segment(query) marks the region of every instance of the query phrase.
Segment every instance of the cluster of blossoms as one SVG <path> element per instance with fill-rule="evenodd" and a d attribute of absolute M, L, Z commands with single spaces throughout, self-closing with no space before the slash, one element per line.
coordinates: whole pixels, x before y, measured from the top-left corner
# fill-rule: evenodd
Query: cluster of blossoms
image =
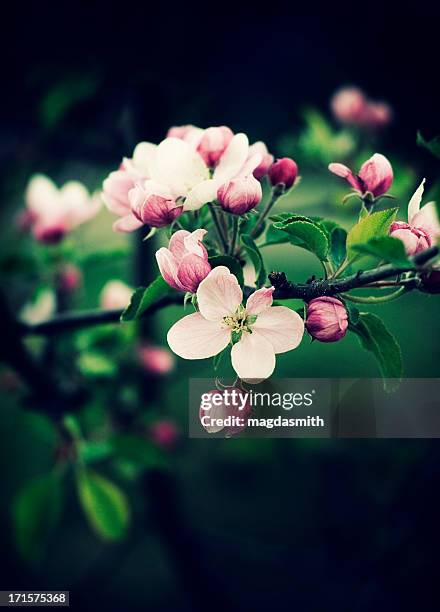
<path fill-rule="evenodd" d="M 344 124 L 356 126 L 369 129 L 377 129 L 385 126 L 391 121 L 392 117 L 391 108 L 385 103 L 370 100 L 358 87 L 346 87 L 336 92 L 331 101 L 331 107 L 334 115 L 337 120 Z"/>
<path fill-rule="evenodd" d="M 131 159 L 124 158 L 119 169 L 108 176 L 103 185 L 103 198 L 109 210 L 120 217 L 114 224 L 114 230 L 128 232 L 136 230 L 144 225 L 157 228 L 169 225 L 184 212 L 198 210 L 206 203 L 217 201 L 224 211 L 241 216 L 258 205 L 262 197 L 261 179 L 268 173 L 271 181 L 283 182 L 292 185 L 297 176 L 297 168 L 293 160 L 280 160 L 276 163 L 263 142 L 257 142 L 250 146 L 247 136 L 243 133 L 235 134 L 225 126 L 203 129 L 189 125 L 170 129 L 166 138 L 158 145 L 145 142 L 138 144 Z"/>

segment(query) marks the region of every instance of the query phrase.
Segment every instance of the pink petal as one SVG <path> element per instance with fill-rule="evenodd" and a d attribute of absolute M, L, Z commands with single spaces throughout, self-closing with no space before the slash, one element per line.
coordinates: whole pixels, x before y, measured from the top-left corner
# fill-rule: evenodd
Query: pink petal
<path fill-rule="evenodd" d="M 173 234 L 170 239 L 168 248 L 177 260 L 180 261 L 184 256 L 187 252 L 184 241 L 186 237 L 190 236 L 190 232 L 186 230 L 179 230 Z"/>
<path fill-rule="evenodd" d="M 230 315 L 235 313 L 243 298 L 242 291 L 236 278 L 226 266 L 218 266 L 212 270 L 209 274 L 200 284 L 197 293 L 197 297 L 199 309 L 204 318 L 210 321 L 219 321 L 225 316 Z"/>
<path fill-rule="evenodd" d="M 116 171 L 110 173 L 103 183 L 103 191 L 102 198 L 108 209 L 115 214 L 122 216 L 127 214 L 130 210 L 128 198 L 128 193 L 134 186 L 134 181 L 126 171 Z"/>
<path fill-rule="evenodd" d="M 172 287 L 180 291 L 185 291 L 185 289 L 178 279 L 178 261 L 171 251 L 163 247 L 156 252 L 156 259 L 161 274 L 165 281 Z"/>
<path fill-rule="evenodd" d="M 329 171 L 340 177 L 341 177 L 347 180 L 351 186 L 360 191 L 362 191 L 362 186 L 357 178 L 349 168 L 343 164 L 339 163 L 330 163 L 328 167 Z"/>
<path fill-rule="evenodd" d="M 304 332 L 304 323 L 301 317 L 295 311 L 283 306 L 275 306 L 259 314 L 252 328 L 254 334 L 264 337 L 272 346 L 275 353 L 282 353 L 296 348 L 301 342 Z"/>
<path fill-rule="evenodd" d="M 194 254 L 207 260 L 208 256 L 206 249 L 202 243 L 204 237 L 207 233 L 207 230 L 203 229 L 198 229 L 187 235 L 184 239 L 184 246 L 187 252 Z"/>
<path fill-rule="evenodd" d="M 245 381 L 252 383 L 256 383 L 267 378 L 273 373 L 276 363 L 274 350 L 270 342 L 260 335 L 255 333 L 243 332 L 242 336 L 239 342 L 234 345 L 231 352 L 231 357 L 232 365 L 238 376 Z"/>
<path fill-rule="evenodd" d="M 246 310 L 247 314 L 252 315 L 258 315 L 262 312 L 268 308 L 272 306 L 273 300 L 273 293 L 275 289 L 273 286 L 269 288 L 263 288 L 256 291 L 249 297 L 246 303 Z"/>
<path fill-rule="evenodd" d="M 218 322 L 208 321 L 199 313 L 195 313 L 186 316 L 173 325 L 169 331 L 167 337 L 168 344 L 173 352 L 183 358 L 188 359 L 202 359 L 211 357 L 222 351 L 228 344 L 230 340 L 230 330 L 226 328 L 222 328 Z"/>
<path fill-rule="evenodd" d="M 201 282 L 207 277 L 211 270 L 211 267 L 207 260 L 191 253 L 189 253 L 182 259 L 178 267 L 177 277 L 179 282 L 184 288 L 187 291 L 194 293 L 196 292 Z"/>
<path fill-rule="evenodd" d="M 433 201 L 423 206 L 420 210 L 412 219 L 411 224 L 413 227 L 422 229 L 427 233 L 434 243 L 440 235 L 440 223 L 437 211 L 436 205 Z"/>
<path fill-rule="evenodd" d="M 370 191 L 376 197 L 384 194 L 390 187 L 393 181 L 393 172 L 391 164 L 385 156 L 376 153 L 362 165 L 359 173 L 359 177 L 363 183 L 364 189 L 361 191 Z"/>
<path fill-rule="evenodd" d="M 136 218 L 136 217 L 131 213 L 115 221 L 112 226 L 114 231 L 123 232 L 131 232 L 136 230 L 143 226 L 143 223 Z"/>
<path fill-rule="evenodd" d="M 391 232 L 390 235 L 391 237 L 396 238 L 402 241 L 405 247 L 406 254 L 411 255 L 415 254 L 417 250 L 418 241 L 418 237 L 409 229 L 398 229 Z"/>

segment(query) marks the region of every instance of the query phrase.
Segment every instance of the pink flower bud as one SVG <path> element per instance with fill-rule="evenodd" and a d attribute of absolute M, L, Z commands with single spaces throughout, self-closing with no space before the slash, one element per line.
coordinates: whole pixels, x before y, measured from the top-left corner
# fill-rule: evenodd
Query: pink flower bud
<path fill-rule="evenodd" d="M 341 339 L 345 336 L 348 325 L 348 317 L 346 309 L 341 301 L 333 297 L 324 296 L 310 301 L 307 307 L 307 317 L 305 325 L 310 335 L 314 338 L 322 342 L 335 342 Z"/>
<path fill-rule="evenodd" d="M 371 193 L 375 199 L 385 194 L 391 186 L 393 181 L 393 170 L 391 165 L 387 158 L 381 154 L 376 153 L 362 164 L 358 174 L 354 174 L 352 170 L 343 164 L 339 163 L 331 163 L 328 167 L 329 171 L 346 180 L 361 196 L 365 196 L 367 193 Z"/>
<path fill-rule="evenodd" d="M 153 227 L 163 227 L 172 223 L 183 211 L 183 207 L 177 203 L 175 199 L 170 195 L 156 194 L 149 191 L 137 184 L 129 193 L 129 200 L 132 212 L 136 218 L 144 224 Z"/>
<path fill-rule="evenodd" d="M 267 173 L 274 161 L 274 156 L 268 152 L 267 147 L 263 141 L 259 141 L 249 146 L 249 152 L 248 159 L 257 153 L 261 154 L 262 160 L 253 172 L 254 177 L 260 181 Z"/>
<path fill-rule="evenodd" d="M 67 229 L 64 223 L 60 222 L 53 225 L 48 226 L 42 225 L 37 224 L 33 226 L 33 234 L 36 240 L 43 243 L 47 245 L 55 245 L 60 243 L 67 233 Z"/>
<path fill-rule="evenodd" d="M 392 118 L 392 111 L 389 105 L 381 102 L 370 102 L 367 106 L 365 114 L 364 123 L 367 127 L 374 129 L 379 129 L 386 126 L 391 122 Z"/>
<path fill-rule="evenodd" d="M 208 261 L 208 254 L 202 242 L 204 237 L 207 232 L 203 229 L 198 229 L 191 233 L 185 230 L 180 230 L 174 233 L 170 240 L 168 248 L 162 247 L 156 253 L 156 259 L 163 278 L 170 286 L 180 291 L 195 293 L 202 280 L 204 280 L 211 270 L 211 266 Z"/>
<path fill-rule="evenodd" d="M 166 348 L 158 346 L 144 345 L 138 348 L 138 355 L 141 366 L 149 373 L 156 375 L 165 375 L 169 373 L 173 370 L 175 362 L 173 354 Z"/>
<path fill-rule="evenodd" d="M 413 255 L 429 248 L 432 243 L 431 238 L 425 230 L 421 228 L 411 227 L 408 223 L 402 222 L 394 222 L 390 228 L 390 236 L 401 240 L 405 247 L 406 255 Z"/>
<path fill-rule="evenodd" d="M 57 285 L 59 290 L 66 293 L 72 293 L 78 289 L 82 282 L 82 273 L 80 269 L 76 266 L 72 264 L 65 264 L 60 270 L 57 275 Z"/>
<path fill-rule="evenodd" d="M 362 124 L 367 102 L 366 98 L 360 89 L 353 87 L 347 87 L 336 92 L 331 101 L 331 108 L 334 115 L 341 123 L 354 124 Z"/>
<path fill-rule="evenodd" d="M 289 158 L 282 158 L 273 163 L 268 172 L 269 179 L 272 186 L 280 185 L 284 185 L 285 189 L 289 189 L 296 181 L 298 174 L 298 167 L 295 161 Z"/>
<path fill-rule="evenodd" d="M 215 166 L 225 151 L 233 137 L 233 133 L 231 129 L 225 126 L 207 128 L 204 132 L 197 149 L 198 152 L 209 167 Z"/>
<path fill-rule="evenodd" d="M 150 435 L 153 442 L 158 446 L 166 450 L 172 448 L 176 443 L 179 437 L 179 432 L 174 422 L 170 420 L 161 420 L 154 423 L 150 426 Z"/>
<path fill-rule="evenodd" d="M 209 433 L 217 433 L 222 430 L 227 437 L 237 434 L 247 427 L 248 423 L 248 419 L 252 410 L 252 406 L 248 399 L 249 395 L 241 389 L 237 387 L 228 387 L 220 391 L 216 389 L 203 394 L 199 412 L 200 421 L 205 430 Z"/>
<path fill-rule="evenodd" d="M 169 138 L 171 137 L 180 139 L 184 141 L 193 130 L 199 130 L 195 126 L 191 124 L 180 126 L 172 126 L 168 131 L 166 137 Z"/>
<path fill-rule="evenodd" d="M 238 177 L 223 184 L 217 191 L 217 197 L 220 204 L 224 210 L 230 213 L 238 215 L 244 214 L 259 204 L 262 198 L 262 190 L 261 185 L 253 175 L 243 177 Z"/>

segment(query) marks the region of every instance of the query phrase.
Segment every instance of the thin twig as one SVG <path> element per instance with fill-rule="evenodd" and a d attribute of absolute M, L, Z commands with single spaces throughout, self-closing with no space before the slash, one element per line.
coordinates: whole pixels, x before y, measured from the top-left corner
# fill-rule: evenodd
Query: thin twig
<path fill-rule="evenodd" d="M 216 228 L 218 236 L 220 240 L 221 245 L 225 254 L 228 252 L 228 244 L 223 232 L 217 212 L 212 204 L 208 204 L 209 208 L 210 209 L 214 224 Z"/>

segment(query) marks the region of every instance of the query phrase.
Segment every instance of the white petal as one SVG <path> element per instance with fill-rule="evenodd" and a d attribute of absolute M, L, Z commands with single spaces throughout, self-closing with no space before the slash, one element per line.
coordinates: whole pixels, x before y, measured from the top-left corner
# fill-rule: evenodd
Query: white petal
<path fill-rule="evenodd" d="M 35 175 L 30 181 L 27 187 L 25 196 L 27 208 L 37 215 L 44 215 L 49 211 L 53 209 L 56 211 L 58 209 L 59 201 L 59 192 L 55 184 L 47 177 L 43 175 Z"/>
<path fill-rule="evenodd" d="M 222 351 L 228 344 L 230 340 L 230 329 L 222 328 L 218 322 L 208 321 L 199 313 L 194 313 L 184 317 L 172 326 L 167 335 L 168 344 L 173 352 L 183 358 L 188 359 L 202 359 L 211 357 Z"/>
<path fill-rule="evenodd" d="M 137 144 L 133 152 L 132 162 L 136 169 L 140 174 L 146 178 L 150 177 L 150 169 L 151 163 L 157 151 L 157 145 L 147 142 L 141 142 Z"/>
<path fill-rule="evenodd" d="M 413 227 L 423 229 L 430 237 L 435 242 L 440 236 L 440 222 L 435 202 L 429 202 L 421 208 L 419 212 L 413 217 L 412 222 Z"/>
<path fill-rule="evenodd" d="M 254 170 L 259 166 L 263 159 L 261 153 L 256 153 L 251 155 L 240 170 L 238 176 L 242 177 L 246 177 L 253 173 Z"/>
<path fill-rule="evenodd" d="M 265 338 L 272 346 L 275 353 L 282 353 L 296 348 L 300 343 L 304 333 L 304 323 L 302 319 L 295 311 L 283 306 L 275 306 L 259 314 L 252 328 L 254 333 Z"/>
<path fill-rule="evenodd" d="M 143 225 L 142 221 L 139 221 L 132 213 L 121 218 L 114 222 L 112 227 L 114 231 L 123 232 L 130 232 L 134 231 L 138 229 Z"/>
<path fill-rule="evenodd" d="M 220 321 L 223 317 L 234 314 L 241 303 L 243 296 L 242 291 L 236 277 L 224 266 L 218 266 L 212 270 L 204 280 L 200 284 L 197 291 L 197 299 L 200 312 L 205 319 L 212 321 Z"/>
<path fill-rule="evenodd" d="M 206 165 L 198 153 L 187 143 L 182 140 L 174 138 L 167 138 L 158 145 L 157 152 L 152 160 L 150 171 L 152 179 L 169 187 L 175 197 L 181 196 L 185 196 L 193 187 L 209 178 L 209 171 Z"/>
<path fill-rule="evenodd" d="M 240 341 L 233 346 L 231 353 L 232 366 L 240 378 L 251 383 L 256 383 L 267 378 L 273 373 L 276 363 L 274 350 L 271 344 L 265 338 L 258 334 L 254 333 L 243 332 Z"/>
<path fill-rule="evenodd" d="M 424 178 L 419 186 L 411 198 L 408 207 L 408 223 L 413 226 L 413 220 L 416 214 L 419 212 L 424 190 L 425 178 Z"/>
<path fill-rule="evenodd" d="M 184 211 L 200 209 L 204 204 L 211 202 L 217 198 L 218 183 L 211 179 L 209 179 L 200 183 L 190 190 L 185 200 L 183 207 Z"/>
<path fill-rule="evenodd" d="M 237 175 L 244 165 L 248 157 L 249 145 L 247 135 L 240 133 L 234 136 L 222 156 L 214 173 L 214 179 L 219 185 L 229 180 Z"/>
<path fill-rule="evenodd" d="M 272 306 L 273 300 L 273 293 L 275 289 L 273 286 L 269 288 L 262 288 L 258 290 L 251 294 L 246 303 L 246 310 L 247 314 L 252 315 L 258 315 L 264 311 Z"/>

